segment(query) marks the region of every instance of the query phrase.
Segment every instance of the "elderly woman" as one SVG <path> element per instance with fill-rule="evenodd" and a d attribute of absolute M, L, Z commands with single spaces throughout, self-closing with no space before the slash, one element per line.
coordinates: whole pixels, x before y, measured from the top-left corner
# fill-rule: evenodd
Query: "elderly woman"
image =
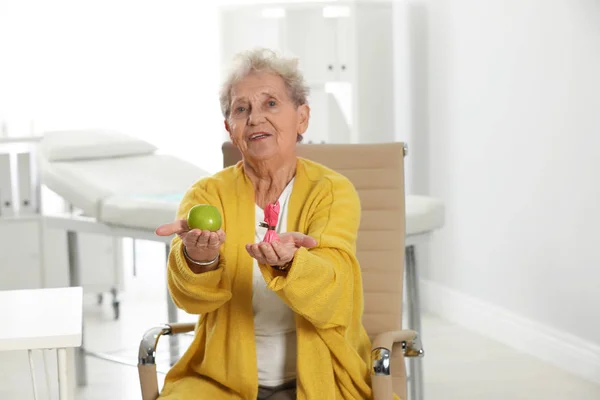
<path fill-rule="evenodd" d="M 164 236 L 175 234 L 168 263 L 168 283 L 175 304 L 187 312 L 200 315 L 193 343 L 167 374 L 161 399 L 313 399 L 370 399 L 370 342 L 361 321 L 363 313 L 363 291 L 360 267 L 356 259 L 355 248 L 360 216 L 360 204 L 355 188 L 345 177 L 319 164 L 296 156 L 296 144 L 308 128 L 310 111 L 307 101 L 308 90 L 295 60 L 281 57 L 268 50 L 260 49 L 239 54 L 234 67 L 222 88 L 221 105 L 230 139 L 243 155 L 243 161 L 195 183 L 187 192 L 180 205 L 176 221 L 159 227 L 155 233 Z M 223 228 L 217 232 L 190 230 L 186 222 L 187 211 L 196 204 L 211 204 L 219 209 L 223 217 Z M 265 210 L 278 211 L 275 222 L 265 224 Z M 268 230 L 277 232 L 275 241 L 263 240 Z"/>

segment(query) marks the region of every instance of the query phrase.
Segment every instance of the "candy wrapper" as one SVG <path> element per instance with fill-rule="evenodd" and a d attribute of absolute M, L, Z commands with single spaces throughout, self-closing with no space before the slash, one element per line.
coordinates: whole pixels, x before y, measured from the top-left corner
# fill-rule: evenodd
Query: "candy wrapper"
<path fill-rule="evenodd" d="M 261 226 L 267 228 L 267 231 L 263 239 L 263 242 L 268 242 L 279 241 L 279 238 L 276 232 L 276 228 L 278 221 L 280 210 L 280 205 L 278 201 L 274 204 L 269 204 L 265 207 L 264 216 L 264 222 L 261 223 Z"/>

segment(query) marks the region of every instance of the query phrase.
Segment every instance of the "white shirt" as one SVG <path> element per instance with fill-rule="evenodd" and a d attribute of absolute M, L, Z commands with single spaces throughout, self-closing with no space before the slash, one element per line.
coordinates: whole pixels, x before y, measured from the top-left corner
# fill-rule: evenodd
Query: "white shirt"
<path fill-rule="evenodd" d="M 254 259 L 253 280 L 253 301 L 255 337 L 258 371 L 258 381 L 261 386 L 276 386 L 284 383 L 296 377 L 296 360 L 297 354 L 295 316 L 293 311 L 286 305 L 280 297 L 268 288 L 256 261 Z M 286 232 L 287 225 L 288 205 L 293 185 L 293 178 L 279 197 L 280 212 L 276 230 L 278 234 Z M 256 204 L 255 235 L 255 243 L 262 242 L 268 228 L 259 227 L 259 223 L 264 220 L 264 211 Z"/>

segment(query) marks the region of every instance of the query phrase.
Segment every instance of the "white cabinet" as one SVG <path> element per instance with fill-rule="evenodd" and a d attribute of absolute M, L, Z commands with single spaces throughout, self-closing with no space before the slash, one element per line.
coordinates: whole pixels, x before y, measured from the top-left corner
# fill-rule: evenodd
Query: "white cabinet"
<path fill-rule="evenodd" d="M 27 217 L 0 218 L 0 280 L 0 290 L 30 289 L 69 286 L 69 265 L 66 230 L 60 229 L 47 228 L 43 215 L 35 215 Z M 122 291 L 124 278 L 122 248 L 122 238 L 85 233 L 78 233 L 81 283 L 87 293 L 109 292 L 113 288 Z"/>
<path fill-rule="evenodd" d="M 311 122 L 304 139 L 315 142 L 356 143 L 393 141 L 395 137 L 394 126 L 394 105 L 392 1 L 330 1 L 332 2 L 281 3 L 228 5 L 221 8 L 220 17 L 221 41 L 221 63 L 227 68 L 236 52 L 257 47 L 267 47 L 299 58 L 299 65 L 311 90 L 309 101 L 311 108 Z"/>
<path fill-rule="evenodd" d="M 39 136 L 0 138 L 0 147 L 3 154 L 10 154 L 8 166 L 3 165 L 0 170 L 3 174 L 0 178 L 6 178 L 6 182 L 2 181 L 0 191 L 6 191 L 6 185 L 11 187 L 11 203 L 19 205 L 13 212 L 0 214 L 0 290 L 64 287 L 70 285 L 69 265 L 66 229 L 49 228 L 46 217 L 35 207 L 27 209 L 21 200 L 25 192 L 32 201 L 28 204 L 41 205 L 43 210 L 49 205 L 60 208 L 64 206 L 64 201 L 41 185 L 37 171 L 26 163 L 18 163 L 19 155 L 28 152 L 35 154 Z M 78 233 L 78 252 L 79 256 L 81 284 L 86 292 L 107 292 L 113 289 L 122 290 L 124 281 L 122 239 L 110 236 L 87 233 Z"/>
<path fill-rule="evenodd" d="M 81 285 L 86 293 L 97 293 L 110 292 L 112 288 L 123 290 L 124 275 L 123 266 L 122 238 L 88 233 L 77 233 Z M 60 287 L 69 285 L 69 267 L 67 233 L 62 229 L 55 229 L 46 227 L 43 234 L 45 282 L 45 287 Z"/>
<path fill-rule="evenodd" d="M 4 218 L 0 226 L 0 271 L 0 290 L 14 290 L 36 288 L 43 288 L 42 254 L 39 219 L 35 218 L 28 219 L 10 218 Z"/>
<path fill-rule="evenodd" d="M 80 250 L 82 257 L 81 263 L 82 271 L 82 284 L 84 288 L 90 292 L 108 292 L 113 288 L 119 290 L 123 290 L 124 273 L 123 264 L 122 238 L 95 234 L 81 234 L 79 241 Z"/>

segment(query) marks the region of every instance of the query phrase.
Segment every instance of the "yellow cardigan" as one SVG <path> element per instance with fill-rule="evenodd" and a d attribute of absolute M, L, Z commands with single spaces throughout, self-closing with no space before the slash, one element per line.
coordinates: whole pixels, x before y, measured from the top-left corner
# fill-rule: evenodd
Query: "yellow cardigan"
<path fill-rule="evenodd" d="M 353 185 L 342 175 L 312 161 L 298 158 L 296 176 L 289 204 L 287 230 L 308 234 L 319 242 L 314 249 L 299 248 L 288 273 L 282 273 L 262 264 L 260 268 L 269 288 L 277 293 L 296 314 L 297 340 L 297 370 L 298 400 L 372 399 L 370 384 L 370 341 L 362 325 L 363 305 L 363 289 L 360 268 L 355 256 L 357 232 L 360 218 L 360 201 Z M 188 313 L 200 315 L 194 340 L 183 356 L 171 369 L 166 377 L 161 399 L 177 400 L 208 399 L 233 399 L 256 400 L 258 388 L 252 302 L 252 284 L 253 262 L 244 246 L 255 241 L 255 200 L 253 186 L 245 174 L 242 163 L 196 182 L 186 193 L 178 211 L 178 219 L 184 218 L 193 205 L 201 203 L 216 205 L 222 215 L 226 240 L 221 250 L 219 269 L 201 274 L 192 274 L 183 256 L 181 240 L 177 237 L 173 239 L 168 265 L 168 284 L 175 304 Z"/>

